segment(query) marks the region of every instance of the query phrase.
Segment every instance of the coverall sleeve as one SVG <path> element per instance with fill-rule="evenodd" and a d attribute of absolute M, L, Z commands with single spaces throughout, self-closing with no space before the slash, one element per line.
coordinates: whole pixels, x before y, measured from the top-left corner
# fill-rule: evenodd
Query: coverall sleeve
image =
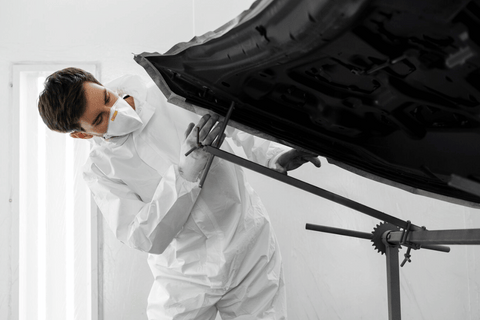
<path fill-rule="evenodd" d="M 120 180 L 107 178 L 93 163 L 87 163 L 84 173 L 84 178 L 93 193 L 96 202 L 108 224 L 119 240 L 131 247 L 148 253 L 161 254 L 182 228 L 188 218 L 198 196 L 200 192 L 197 182 L 189 182 L 180 176 L 176 165 L 172 165 L 161 180 L 150 202 L 144 202 L 124 183 Z"/>
<path fill-rule="evenodd" d="M 227 133 L 227 137 L 231 137 L 236 146 L 242 147 L 248 159 L 261 165 L 274 169 L 276 168 L 276 161 L 280 155 L 290 150 L 291 149 L 278 143 L 263 139 L 231 127 L 228 127 Z"/>

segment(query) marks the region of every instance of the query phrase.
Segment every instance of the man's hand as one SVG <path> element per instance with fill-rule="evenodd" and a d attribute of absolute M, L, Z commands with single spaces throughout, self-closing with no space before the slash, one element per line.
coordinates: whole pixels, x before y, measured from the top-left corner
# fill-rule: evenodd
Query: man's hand
<path fill-rule="evenodd" d="M 293 170 L 299 167 L 305 163 L 309 162 L 313 163 L 317 168 L 321 166 L 320 159 L 319 161 L 318 156 L 312 153 L 291 149 L 291 150 L 283 154 L 278 158 L 277 163 L 281 167 L 279 171 L 283 171 L 283 173 Z"/>
<path fill-rule="evenodd" d="M 199 148 L 194 150 L 186 156 L 185 154 L 189 152 L 193 148 L 198 147 L 197 142 L 197 134 L 198 136 L 198 142 L 203 145 L 210 145 L 219 138 L 221 127 L 221 123 L 218 123 L 214 128 L 214 126 L 218 119 L 218 116 L 211 116 L 207 114 L 200 119 L 196 126 L 192 123 L 190 123 L 185 133 L 185 139 L 181 146 L 181 150 L 179 168 L 180 174 L 187 180 L 192 181 L 196 181 L 207 163 L 208 157 L 208 153 L 203 150 L 203 148 Z"/>

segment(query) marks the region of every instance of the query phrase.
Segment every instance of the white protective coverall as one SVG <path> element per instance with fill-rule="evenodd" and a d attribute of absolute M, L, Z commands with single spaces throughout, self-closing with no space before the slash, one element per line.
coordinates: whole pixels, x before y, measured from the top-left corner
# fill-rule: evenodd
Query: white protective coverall
<path fill-rule="evenodd" d="M 110 139 L 94 138 L 90 155 L 84 168 L 84 177 L 107 223 L 118 239 L 129 246 L 149 253 L 148 262 L 154 276 L 154 283 L 148 299 L 148 318 L 152 320 L 177 319 L 214 319 L 218 309 L 223 319 L 286 319 L 286 302 L 280 251 L 265 208 L 246 180 L 242 168 L 216 157 L 202 189 L 197 183 L 185 180 L 179 174 L 177 165 L 185 131 L 190 122 L 198 123 L 199 116 L 168 103 L 158 88 L 152 85 L 147 88 L 138 76 L 125 76 L 105 85 L 116 92 L 133 96 L 137 113 L 144 124 L 141 128 L 127 135 Z M 227 134 L 237 145 L 242 146 L 250 159 L 260 164 L 273 166 L 278 157 L 286 148 L 228 127 Z M 232 152 L 226 139 L 221 149 Z"/>

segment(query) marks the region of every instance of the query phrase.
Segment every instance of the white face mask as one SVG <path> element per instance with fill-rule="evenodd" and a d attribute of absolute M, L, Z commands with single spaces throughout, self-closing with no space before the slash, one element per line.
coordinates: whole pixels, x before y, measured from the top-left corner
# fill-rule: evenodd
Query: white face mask
<path fill-rule="evenodd" d="M 109 115 L 107 132 L 103 136 L 104 139 L 109 139 L 116 136 L 122 136 L 130 133 L 140 128 L 143 124 L 140 118 L 134 109 L 122 98 L 118 98 L 110 110 L 110 115 Z"/>

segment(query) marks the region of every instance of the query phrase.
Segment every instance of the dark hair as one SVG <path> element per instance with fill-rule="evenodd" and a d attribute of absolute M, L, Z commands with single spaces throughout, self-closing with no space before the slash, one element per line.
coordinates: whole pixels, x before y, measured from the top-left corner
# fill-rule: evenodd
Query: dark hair
<path fill-rule="evenodd" d="M 73 131 L 84 131 L 79 124 L 79 118 L 84 114 L 86 107 L 86 99 L 83 84 L 86 82 L 92 82 L 101 85 L 92 74 L 81 69 L 75 68 L 66 68 L 49 75 L 45 81 L 45 87 L 39 97 L 38 106 L 40 115 L 49 129 L 65 133 Z"/>

